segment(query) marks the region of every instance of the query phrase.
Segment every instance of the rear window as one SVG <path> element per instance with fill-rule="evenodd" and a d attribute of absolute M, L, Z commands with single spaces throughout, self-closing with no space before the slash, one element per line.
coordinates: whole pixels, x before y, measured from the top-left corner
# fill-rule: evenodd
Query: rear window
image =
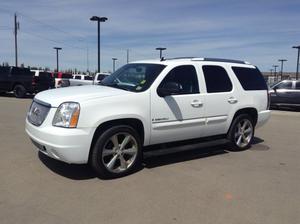
<path fill-rule="evenodd" d="M 226 92 L 230 92 L 232 89 L 232 84 L 230 79 L 226 71 L 223 67 L 219 66 L 208 65 L 202 67 L 205 79 L 207 90 L 208 93 Z"/>
<path fill-rule="evenodd" d="M 237 67 L 231 67 L 242 86 L 244 90 L 265 90 L 267 89 L 267 85 L 265 80 L 260 72 L 257 68 L 253 68 Z"/>
<path fill-rule="evenodd" d="M 300 90 L 300 81 L 297 81 L 296 84 L 295 88 L 299 90 Z"/>

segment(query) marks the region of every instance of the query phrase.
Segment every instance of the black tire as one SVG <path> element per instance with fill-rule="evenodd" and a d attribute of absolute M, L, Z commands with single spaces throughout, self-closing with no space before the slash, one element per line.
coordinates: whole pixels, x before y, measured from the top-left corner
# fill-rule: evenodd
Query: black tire
<path fill-rule="evenodd" d="M 14 94 L 16 98 L 23 98 L 26 94 L 26 90 L 24 86 L 19 84 L 15 86 L 13 90 Z"/>
<path fill-rule="evenodd" d="M 137 170 L 141 166 L 142 158 L 142 146 L 139 134 L 131 127 L 126 125 L 122 125 L 118 126 L 114 126 L 109 128 L 99 135 L 93 148 L 92 149 L 89 163 L 95 171 L 96 171 L 100 178 L 107 179 L 122 177 L 127 175 Z M 120 168 L 113 171 L 108 168 L 108 164 L 112 161 L 114 156 L 118 156 L 116 151 L 114 154 L 104 156 L 103 154 L 104 148 L 110 144 L 113 148 L 111 152 L 115 149 L 114 145 L 115 145 L 111 139 L 117 135 L 118 142 L 119 146 L 119 154 L 121 150 L 122 152 L 119 140 L 120 138 L 122 144 L 127 134 L 132 137 L 131 141 L 134 143 L 129 142 L 124 148 L 129 144 L 136 145 L 136 147 L 132 146 L 130 148 L 137 148 L 135 156 L 131 162 L 129 166 L 126 160 L 126 164 L 128 167 L 124 170 L 120 171 L 122 168 L 121 162 L 121 158 L 116 159 L 113 166 L 117 167 L 118 164 Z M 124 162 L 125 155 L 123 153 L 122 157 Z M 122 141 L 122 135 L 124 135 L 124 139 Z M 108 163 L 106 164 L 105 162 L 106 158 Z M 105 152 L 110 151 L 106 149 Z"/>
<path fill-rule="evenodd" d="M 255 128 L 253 120 L 253 118 L 247 114 L 242 114 L 237 116 L 236 116 L 233 121 L 227 135 L 227 139 L 229 140 L 234 151 L 240 151 L 248 149 L 251 145 L 253 140 Z M 241 130 L 239 124 L 246 124 L 247 128 L 243 131 Z M 249 132 L 249 137 L 247 131 L 246 135 L 244 132 L 245 130 L 249 131 L 248 127 L 251 128 L 251 132 Z M 238 141 L 240 137 L 241 139 L 242 140 Z M 240 144 L 237 143 L 241 142 L 240 143 Z M 247 133 L 247 138 L 246 136 Z M 239 136 L 241 135 L 242 137 Z"/>

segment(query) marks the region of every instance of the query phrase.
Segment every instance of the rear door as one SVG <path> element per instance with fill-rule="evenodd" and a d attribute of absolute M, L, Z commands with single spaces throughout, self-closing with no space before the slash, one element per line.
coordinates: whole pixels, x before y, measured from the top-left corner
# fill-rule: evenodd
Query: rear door
<path fill-rule="evenodd" d="M 182 65 L 172 68 L 158 85 L 151 88 L 151 117 L 152 121 L 151 132 L 151 144 L 156 144 L 164 142 L 168 142 L 201 137 L 203 133 L 203 126 L 205 125 L 204 110 L 204 106 L 205 104 L 203 94 L 201 94 L 196 69 L 193 65 Z M 158 95 L 157 90 L 158 88 L 166 86 L 166 84 L 171 82 L 178 84 L 180 89 L 179 93 L 168 96 L 162 97 Z"/>
<path fill-rule="evenodd" d="M 227 124 L 229 121 L 229 116 L 232 112 L 237 104 L 239 99 L 233 87 L 232 80 L 231 80 L 226 67 L 214 64 L 208 64 L 206 65 L 202 65 L 201 68 L 205 81 L 206 87 L 205 102 L 205 114 L 206 120 L 205 135 L 207 136 L 223 134 L 227 132 Z"/>

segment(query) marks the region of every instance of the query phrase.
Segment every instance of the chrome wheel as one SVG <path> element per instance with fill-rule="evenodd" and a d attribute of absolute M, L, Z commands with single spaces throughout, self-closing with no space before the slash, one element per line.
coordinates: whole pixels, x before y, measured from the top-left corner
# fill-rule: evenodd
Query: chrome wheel
<path fill-rule="evenodd" d="M 131 134 L 124 132 L 120 133 L 117 133 L 110 137 L 106 142 L 102 151 L 102 162 L 108 171 L 115 173 L 120 173 L 125 171 L 133 165 L 137 157 L 138 151 L 138 144 L 136 140 Z"/>
<path fill-rule="evenodd" d="M 234 137 L 235 142 L 238 147 L 242 148 L 248 145 L 250 142 L 253 136 L 253 126 L 250 120 L 246 119 L 242 119 L 236 126 L 235 130 Z"/>

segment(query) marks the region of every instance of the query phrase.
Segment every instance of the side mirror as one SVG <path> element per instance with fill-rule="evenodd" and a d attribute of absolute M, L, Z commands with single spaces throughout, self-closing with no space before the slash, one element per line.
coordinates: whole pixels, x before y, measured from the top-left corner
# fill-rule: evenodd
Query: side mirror
<path fill-rule="evenodd" d="M 167 82 L 166 84 L 161 87 L 160 86 L 157 90 L 157 94 L 161 97 L 163 97 L 173 95 L 179 94 L 181 89 L 179 84 L 175 82 Z"/>

